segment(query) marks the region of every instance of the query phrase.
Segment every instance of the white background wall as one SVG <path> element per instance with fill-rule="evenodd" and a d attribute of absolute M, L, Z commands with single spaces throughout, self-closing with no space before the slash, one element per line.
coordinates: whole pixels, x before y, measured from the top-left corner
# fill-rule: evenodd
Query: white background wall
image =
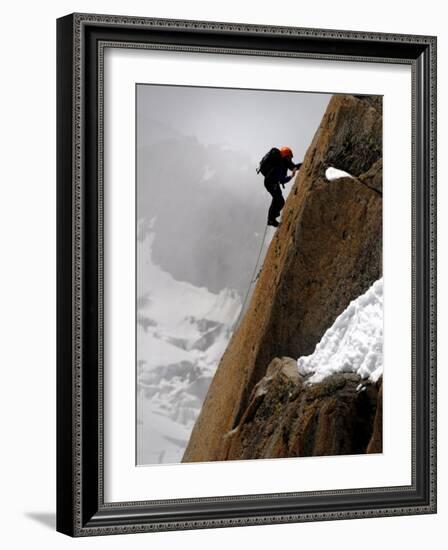
<path fill-rule="evenodd" d="M 0 105 L 1 151 L 0 248 L 2 261 L 0 273 L 1 372 L 0 399 L 1 436 L 0 469 L 1 543 L 3 548 L 64 548 L 74 545 L 97 548 L 114 548 L 124 544 L 132 548 L 164 548 L 176 545 L 185 548 L 271 547 L 281 545 L 319 549 L 328 546 L 347 549 L 387 548 L 398 543 L 403 548 L 442 547 L 437 538 L 446 538 L 446 522 L 448 518 L 447 447 L 446 426 L 448 403 L 445 394 L 448 385 L 446 335 L 447 326 L 447 245 L 448 216 L 443 214 L 448 203 L 443 171 L 439 171 L 439 515 L 214 530 L 122 536 L 72 540 L 54 531 L 55 491 L 55 18 L 75 11 L 194 19 L 439 35 L 439 154 L 441 166 L 448 147 L 446 130 L 448 85 L 447 72 L 448 37 L 443 3 L 437 0 L 397 2 L 377 0 L 366 3 L 359 0 L 316 0 L 309 2 L 286 0 L 281 2 L 229 0 L 220 2 L 168 0 L 161 2 L 110 0 L 61 0 L 57 2 L 10 2 L 2 8 Z"/>

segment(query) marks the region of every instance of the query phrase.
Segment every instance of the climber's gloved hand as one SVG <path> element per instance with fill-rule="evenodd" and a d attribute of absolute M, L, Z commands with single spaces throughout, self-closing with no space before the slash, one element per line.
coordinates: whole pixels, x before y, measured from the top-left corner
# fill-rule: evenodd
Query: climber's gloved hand
<path fill-rule="evenodd" d="M 300 169 L 303 163 L 298 163 L 300 164 L 297 164 L 293 170 L 293 175 L 295 175 Z"/>

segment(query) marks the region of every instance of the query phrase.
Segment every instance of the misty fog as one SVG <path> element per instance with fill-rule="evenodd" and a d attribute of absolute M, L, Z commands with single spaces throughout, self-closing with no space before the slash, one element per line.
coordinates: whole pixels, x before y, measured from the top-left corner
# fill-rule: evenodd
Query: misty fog
<path fill-rule="evenodd" d="M 270 197 L 263 187 L 263 177 L 254 171 L 264 153 L 274 146 L 288 145 L 294 150 L 294 162 L 301 162 L 317 128 L 331 96 L 326 94 L 263 91 L 152 85 L 137 85 L 137 219 L 148 224 L 154 219 L 153 260 L 179 280 L 186 281 L 216 291 L 226 287 L 235 289 L 242 295 L 248 284 L 265 226 Z M 284 194 L 288 192 L 291 184 L 287 184 Z"/>

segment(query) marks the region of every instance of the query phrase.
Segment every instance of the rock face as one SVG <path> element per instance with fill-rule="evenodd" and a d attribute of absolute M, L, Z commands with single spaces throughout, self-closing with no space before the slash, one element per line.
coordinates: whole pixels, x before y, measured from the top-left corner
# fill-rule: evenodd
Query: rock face
<path fill-rule="evenodd" d="M 269 366 L 266 375 L 254 388 L 247 407 L 238 426 L 225 436 L 226 446 L 223 458 L 227 460 L 351 454 L 364 453 L 369 447 L 369 452 L 382 452 L 381 423 L 376 421 L 380 408 L 378 385 L 364 382 L 355 374 L 344 373 L 331 375 L 320 383 L 308 385 L 297 370 L 296 360 L 288 358 L 275 358 Z M 375 428 L 375 443 L 371 442 Z"/>
<path fill-rule="evenodd" d="M 368 453 L 381 453 L 382 451 L 383 424 L 382 405 L 383 400 L 382 399 L 383 388 L 382 387 L 382 379 L 379 383 L 379 390 L 378 394 L 376 412 L 373 425 L 373 430 L 369 444 L 366 451 Z"/>
<path fill-rule="evenodd" d="M 256 386 L 265 375 L 272 359 L 285 356 L 296 358 L 312 353 L 325 331 L 354 298 L 365 292 L 382 275 L 382 201 L 381 186 L 382 116 L 379 101 L 342 95 L 333 97 L 306 155 L 282 213 L 282 222 L 273 239 L 265 259 L 262 271 L 247 311 L 224 353 L 191 436 L 182 461 L 201 461 L 226 460 L 229 452 L 227 434 L 241 423 L 248 410 Z M 328 182 L 325 178 L 325 171 L 330 165 L 354 176 Z"/>

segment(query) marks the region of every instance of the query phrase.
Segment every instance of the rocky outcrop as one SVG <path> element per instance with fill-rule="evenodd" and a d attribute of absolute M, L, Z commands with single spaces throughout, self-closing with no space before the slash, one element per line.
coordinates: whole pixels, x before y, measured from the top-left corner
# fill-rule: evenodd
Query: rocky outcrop
<path fill-rule="evenodd" d="M 378 414 L 381 409 L 378 385 L 363 381 L 357 374 L 343 373 L 331 375 L 319 383 L 310 384 L 298 373 L 296 361 L 290 358 L 276 358 L 270 363 L 265 377 L 256 384 L 249 400 L 249 404 L 238 425 L 224 437 L 226 443 L 223 458 L 227 460 L 353 454 L 369 452 L 382 452 L 382 435 L 381 424 L 378 420 Z"/>
<path fill-rule="evenodd" d="M 382 114 L 382 106 L 383 98 L 382 96 L 374 95 L 376 96 L 368 95 L 354 95 L 354 97 L 362 101 L 364 101 L 374 108 L 381 114 Z"/>
<path fill-rule="evenodd" d="M 225 460 L 228 456 L 228 439 L 224 436 L 240 425 L 249 408 L 255 387 L 265 376 L 272 359 L 285 356 L 296 358 L 312 353 L 325 331 L 354 298 L 365 292 L 382 274 L 382 195 L 378 191 L 381 177 L 382 133 L 382 116 L 376 102 L 341 94 L 332 98 L 288 197 L 282 216 L 282 222 L 271 243 L 248 309 L 222 358 L 192 433 L 183 461 Z M 330 165 L 354 176 L 328 182 L 325 178 L 325 171 Z M 354 384 L 347 378 L 345 384 Z"/>
<path fill-rule="evenodd" d="M 361 175 L 358 179 L 363 184 L 377 192 L 382 195 L 382 159 L 378 159 L 366 173 Z"/>

